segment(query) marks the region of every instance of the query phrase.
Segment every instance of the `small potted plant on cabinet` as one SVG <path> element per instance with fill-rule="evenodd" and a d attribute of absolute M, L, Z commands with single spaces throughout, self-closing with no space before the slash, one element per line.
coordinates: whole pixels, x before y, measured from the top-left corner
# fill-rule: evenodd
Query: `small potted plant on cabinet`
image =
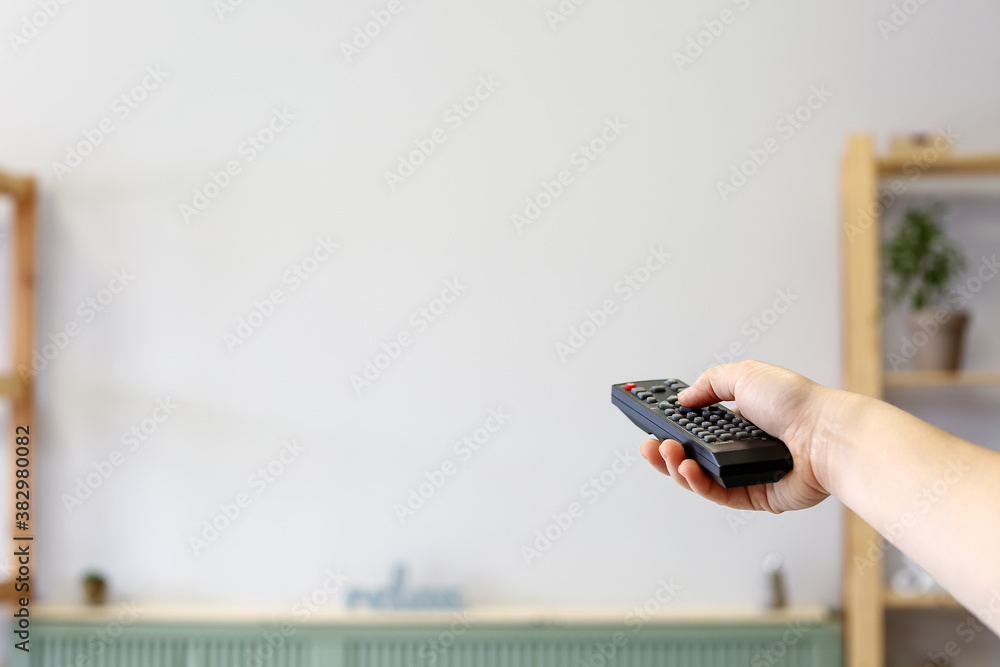
<path fill-rule="evenodd" d="M 89 605 L 100 605 L 104 604 L 106 597 L 106 582 L 103 576 L 99 572 L 91 571 L 85 574 L 83 578 L 83 584 L 85 600 Z"/>
<path fill-rule="evenodd" d="M 885 247 L 886 295 L 895 306 L 906 302 L 909 307 L 908 320 L 910 336 L 904 343 L 903 357 L 910 358 L 913 370 L 957 371 L 960 365 L 965 331 L 969 320 L 968 312 L 950 307 L 948 297 L 956 279 L 966 266 L 964 251 L 945 233 L 941 223 L 944 207 L 939 203 L 921 207 L 909 208 Z"/>

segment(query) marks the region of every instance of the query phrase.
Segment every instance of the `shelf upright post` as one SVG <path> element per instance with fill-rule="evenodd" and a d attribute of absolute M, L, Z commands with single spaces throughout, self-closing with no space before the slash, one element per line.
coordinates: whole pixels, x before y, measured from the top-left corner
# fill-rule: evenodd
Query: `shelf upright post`
<path fill-rule="evenodd" d="M 872 137 L 865 135 L 850 136 L 842 168 L 842 272 L 844 389 L 878 398 L 882 398 L 881 326 L 879 256 L 879 210 L 876 163 Z M 882 541 L 877 531 L 845 507 L 845 541 L 843 565 L 843 597 L 846 667 L 883 667 L 885 659 L 884 592 L 883 588 Z"/>
<path fill-rule="evenodd" d="M 16 541 L 14 545 L 30 544 L 32 566 L 28 590 L 16 591 L 17 562 L 10 578 L 0 584 L 0 601 L 12 601 L 32 596 L 31 586 L 35 580 L 35 566 L 38 562 L 34 541 L 36 508 L 38 496 L 34 466 L 34 450 L 39 441 L 34 422 L 32 366 L 35 314 L 35 237 L 37 206 L 35 179 L 13 176 L 0 171 L 0 194 L 9 196 L 14 200 L 15 208 L 12 235 L 13 267 L 11 329 L 13 372 L 3 378 L 1 395 L 12 400 L 11 449 L 11 481 L 8 486 L 12 501 L 15 501 L 14 470 L 27 469 L 29 508 L 26 529 L 22 530 L 11 524 L 15 537 L 32 539 Z M 17 426 L 27 426 L 29 441 L 27 456 L 17 457 Z M 15 466 L 18 458 L 27 459 L 27 466 Z"/>

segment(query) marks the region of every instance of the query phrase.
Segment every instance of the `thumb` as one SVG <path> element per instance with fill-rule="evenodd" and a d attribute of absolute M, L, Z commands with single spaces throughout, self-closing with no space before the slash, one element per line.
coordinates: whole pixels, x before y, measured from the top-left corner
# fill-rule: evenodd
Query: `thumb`
<path fill-rule="evenodd" d="M 678 395 L 679 400 L 686 406 L 701 406 L 722 401 L 731 401 L 735 399 L 735 387 L 740 374 L 739 364 L 732 363 L 713 367 L 706 371 L 690 386 Z"/>

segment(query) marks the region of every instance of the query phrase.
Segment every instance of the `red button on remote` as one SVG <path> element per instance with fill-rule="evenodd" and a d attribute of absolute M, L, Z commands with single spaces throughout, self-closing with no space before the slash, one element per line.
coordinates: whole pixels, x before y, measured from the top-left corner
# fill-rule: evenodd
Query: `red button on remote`
<path fill-rule="evenodd" d="M 626 391 L 630 391 L 636 387 L 636 383 L 626 383 L 624 387 Z"/>

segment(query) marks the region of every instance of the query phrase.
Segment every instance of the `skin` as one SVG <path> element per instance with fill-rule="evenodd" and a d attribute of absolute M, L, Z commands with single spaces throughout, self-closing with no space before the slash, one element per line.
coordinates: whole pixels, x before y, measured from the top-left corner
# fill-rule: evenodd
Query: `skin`
<path fill-rule="evenodd" d="M 740 412 L 759 427 L 786 443 L 794 459 L 794 469 L 777 483 L 726 489 L 710 478 L 675 440 L 646 440 L 641 447 L 642 456 L 658 471 L 673 478 L 681 487 L 718 504 L 735 509 L 748 509 L 779 513 L 812 507 L 832 494 L 913 559 L 993 631 L 1000 635 L 1000 455 L 947 433 L 885 402 L 823 386 L 787 369 L 753 360 L 711 368 L 678 397 L 683 405 L 694 407 L 735 400 Z M 857 563 L 864 576 L 882 576 L 881 568 Z"/>

